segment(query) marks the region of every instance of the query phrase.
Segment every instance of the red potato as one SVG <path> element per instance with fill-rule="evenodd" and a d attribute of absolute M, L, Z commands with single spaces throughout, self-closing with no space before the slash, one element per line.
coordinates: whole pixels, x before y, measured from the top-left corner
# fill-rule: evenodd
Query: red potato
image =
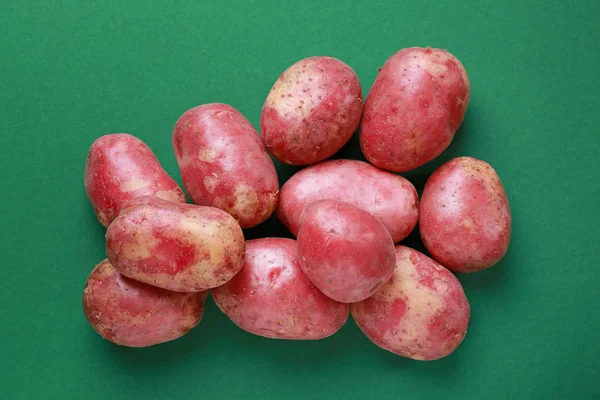
<path fill-rule="evenodd" d="M 104 260 L 94 268 L 87 281 L 83 296 L 83 306 L 84 312 L 93 329 L 104 338 L 116 344 L 132 347 L 145 347 L 177 339 L 185 334 L 201 321 L 207 292 L 185 293 L 172 292 L 130 279 L 118 273 L 108 260 Z"/>
<path fill-rule="evenodd" d="M 184 292 L 203 291 L 220 285 L 228 281 L 242 268 L 245 242 L 241 228 L 232 216 L 217 208 L 175 203 L 152 197 L 141 197 L 130 202 L 108 228 L 106 235 L 106 253 L 112 265 L 122 274 L 136 280 L 169 290 Z"/>
<path fill-rule="evenodd" d="M 98 138 L 90 148 L 85 168 L 84 181 L 87 194 L 100 223 L 106 228 L 116 218 L 124 204 L 137 197 L 149 195 L 159 197 L 169 201 L 185 203 L 186 199 L 184 193 L 174 180 L 167 174 L 152 151 L 143 141 L 129 134 L 110 134 Z"/>
<path fill-rule="evenodd" d="M 394 242 L 398 242 L 408 236 L 418 222 L 418 199 L 417 192 L 413 185 L 403 177 L 382 170 L 362 161 L 350 160 L 331 160 L 316 164 L 300 171 L 291 177 L 282 187 L 277 212 L 279 219 L 283 222 L 293 235 L 298 235 L 300 217 L 305 205 L 315 200 L 329 199 L 347 202 L 370 213 L 383 223 L 391 235 Z"/>
<path fill-rule="evenodd" d="M 424 243 L 432 257 L 452 271 L 466 273 L 478 271 L 496 264 L 505 254 L 509 246 L 511 233 L 511 214 L 508 199 L 503 186 L 495 170 L 486 162 L 470 157 L 458 157 L 444 164 L 431 175 L 426 184 L 422 196 L 421 204 L 420 233 Z"/>
<path fill-rule="evenodd" d="M 218 307 L 240 328 L 253 334 L 270 338 L 302 340 L 313 340 L 325 338 L 333 334 L 341 328 L 349 316 L 349 308 L 347 304 L 340 303 L 328 298 L 317 289 L 304 274 L 300 268 L 295 240 L 279 238 L 264 238 L 247 241 L 244 267 L 234 278 L 225 284 L 210 291 Z"/>
<path fill-rule="evenodd" d="M 458 59 L 445 50 L 414 47 L 401 50 L 390 57 L 381 69 L 367 97 L 364 108 L 359 136 L 362 151 L 366 158 L 375 166 L 397 172 L 402 172 L 414 169 L 437 157 L 448 147 L 463 120 L 470 97 L 470 83 L 465 69 Z"/>
<path fill-rule="evenodd" d="M 269 93 L 262 110 L 260 123 L 263 139 L 269 152 L 283 163 L 295 165 L 306 165 L 321 161 L 331 156 L 343 147 L 349 140 L 359 125 L 362 109 L 362 94 L 359 80 L 352 68 L 336 58 L 320 56 L 303 59 L 290 66 L 278 79 Z"/>
<path fill-rule="evenodd" d="M 447 356 L 459 346 L 466 334 L 470 318 L 470 306 L 458 279 L 449 271 L 433 260 L 415 250 L 402 246 L 396 246 L 396 264 L 392 278 L 371 297 L 363 301 L 351 305 L 351 311 L 354 319 L 359 327 L 373 343 L 382 348 L 398 355 L 418 360 L 434 360 Z"/>
<path fill-rule="evenodd" d="M 216 207 L 228 212 L 238 220 L 243 229 L 252 227 L 264 221 L 272 214 L 276 207 L 279 189 L 277 173 L 260 137 L 252 125 L 241 113 L 231 106 L 225 104 L 213 103 L 192 108 L 183 114 L 176 123 L 172 138 L 175 153 L 185 187 L 195 204 Z"/>
<path fill-rule="evenodd" d="M 395 255 L 393 239 L 383 224 L 370 214 L 348 203 L 330 200 L 318 200 L 307 205 L 301 216 L 301 224 L 297 239 L 300 262 L 302 269 L 311 281 L 328 297 L 341 302 L 350 303 L 363 300 L 371 295 L 392 276 L 395 263 Z"/>

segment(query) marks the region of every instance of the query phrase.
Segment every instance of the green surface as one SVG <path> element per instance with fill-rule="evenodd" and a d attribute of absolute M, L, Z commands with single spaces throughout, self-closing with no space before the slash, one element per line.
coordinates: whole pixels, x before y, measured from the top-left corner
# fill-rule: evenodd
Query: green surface
<path fill-rule="evenodd" d="M 600 236 L 598 232 L 600 120 L 599 49 L 600 1 L 545 3 L 541 1 L 405 1 L 357 2 L 343 6 L 324 1 L 244 1 L 237 4 L 188 1 L 26 1 L 0 2 L 0 149 L 2 193 L 1 288 L 0 398 L 5 399 L 218 399 L 253 398 L 302 399 L 311 398 L 370 399 L 591 399 L 600 397 L 600 335 L 598 266 Z M 398 357 L 372 346 L 351 320 L 332 338 L 316 342 L 285 342 L 256 337 L 237 329 L 209 300 L 202 324 L 178 341 L 145 349 L 119 348 L 102 339 L 88 326 L 81 307 L 82 288 L 92 267 L 104 257 L 103 230 L 96 220 L 83 189 L 83 171 L 88 148 L 94 139 L 106 133 L 129 132 L 149 143 L 169 173 L 181 181 L 169 141 L 174 122 L 187 108 L 214 101 L 233 104 L 258 127 L 261 106 L 274 80 L 291 63 L 311 55 L 332 55 L 353 66 L 367 92 L 383 62 L 398 49 L 415 45 L 447 48 L 463 62 L 471 76 L 472 94 L 464 125 L 447 152 L 429 164 L 406 175 L 421 189 L 434 167 L 456 155 L 472 155 L 494 165 L 506 187 L 513 212 L 513 242 L 503 262 L 489 270 L 460 278 L 472 306 L 472 319 L 466 339 L 454 354 L 437 362 L 417 362 Z M 289 235 L 275 219 L 247 235 Z M 339 154 L 357 159 L 360 155 L 356 138 Z M 278 166 L 282 182 L 295 170 Z M 412 234 L 407 243 L 420 247 L 417 235 Z"/>

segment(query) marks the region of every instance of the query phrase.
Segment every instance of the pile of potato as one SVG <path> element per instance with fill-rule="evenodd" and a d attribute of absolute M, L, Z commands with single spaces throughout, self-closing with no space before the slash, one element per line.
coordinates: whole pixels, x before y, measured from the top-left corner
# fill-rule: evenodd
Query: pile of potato
<path fill-rule="evenodd" d="M 244 331 L 269 338 L 310 340 L 326 338 L 342 328 L 350 313 L 361 330 L 376 345 L 401 356 L 422 360 L 440 359 L 454 351 L 466 335 L 471 309 L 460 283 L 453 273 L 470 273 L 492 266 L 504 256 L 510 242 L 511 216 L 507 197 L 498 175 L 488 163 L 471 157 L 457 157 L 438 168 L 427 181 L 420 202 L 414 186 L 395 172 L 409 171 L 426 163 L 445 151 L 463 120 L 470 96 L 470 84 L 464 66 L 446 50 L 414 47 L 397 51 L 382 67 L 364 103 L 358 78 L 349 66 L 332 57 L 310 57 L 290 66 L 277 80 L 266 98 L 260 119 L 261 137 L 241 112 L 226 104 L 206 104 L 186 111 L 174 125 L 172 143 L 184 186 L 194 204 L 187 204 L 183 191 L 161 166 L 155 155 L 142 140 L 127 134 L 111 134 L 98 138 L 90 148 L 85 171 L 85 188 L 100 223 L 106 227 L 106 259 L 94 268 L 85 287 L 82 306 L 91 325 L 102 337 L 123 346 L 144 347 L 176 339 L 200 323 L 209 289 L 218 308 Z M 243 229 L 261 224 L 274 213 L 297 239 L 265 238 L 245 241 Z M 325 161 L 347 143 L 359 125 L 360 146 L 368 162 L 341 159 Z M 280 188 L 275 167 L 268 153 L 283 163 L 308 167 L 299 171 Z M 399 243 L 418 225 L 423 242 L 432 258 Z"/>

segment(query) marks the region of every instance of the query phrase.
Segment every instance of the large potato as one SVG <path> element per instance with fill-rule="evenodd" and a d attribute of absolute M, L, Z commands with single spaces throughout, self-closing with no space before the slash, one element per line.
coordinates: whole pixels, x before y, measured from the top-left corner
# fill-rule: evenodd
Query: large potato
<path fill-rule="evenodd" d="M 358 126 L 362 110 L 362 94 L 359 80 L 352 68 L 336 58 L 320 56 L 303 59 L 292 65 L 278 78 L 270 92 L 263 107 L 260 124 L 263 139 L 269 152 L 281 162 L 294 165 L 306 165 L 324 160 L 340 150 L 349 140 Z"/>
<path fill-rule="evenodd" d="M 301 224 L 297 239 L 300 264 L 306 275 L 325 295 L 340 302 L 349 303 L 363 300 L 371 295 L 391 277 L 395 263 L 394 242 L 383 224 L 372 215 L 348 203 L 331 200 L 318 200 L 306 205 L 301 217 Z"/>
<path fill-rule="evenodd" d="M 420 233 L 424 243 L 432 257 L 446 267 L 456 272 L 473 272 L 490 267 L 499 261 L 505 254 L 510 243 L 511 227 L 511 214 L 508 199 L 503 186 L 495 170 L 486 162 L 470 157 L 458 157 L 444 164 L 431 175 L 424 188 L 421 202 Z"/>
<path fill-rule="evenodd" d="M 351 305 L 351 311 L 354 319 L 359 327 L 374 344 L 395 354 L 418 360 L 433 360 L 447 356 L 457 348 L 466 335 L 470 317 L 470 306 L 460 283 L 453 274 L 433 260 L 415 250 L 402 246 L 396 246 L 396 265 L 392 278 L 371 297 L 363 301 Z"/>
<path fill-rule="evenodd" d="M 458 59 L 445 50 L 413 47 L 401 50 L 390 57 L 381 69 L 366 99 L 360 129 L 360 144 L 364 155 L 375 166 L 397 172 L 409 171 L 435 158 L 447 148 L 463 120 L 470 97 L 470 83 L 465 69 Z"/>
<path fill-rule="evenodd" d="M 176 183 L 165 171 L 154 154 L 144 142 L 130 134 L 110 134 L 98 138 L 90 148 L 86 164 L 84 181 L 87 194 L 100 223 L 106 227 L 116 218 L 124 204 L 137 197 L 149 195 L 184 204 L 186 200 L 183 192 Z"/>
<path fill-rule="evenodd" d="M 216 304 L 237 326 L 250 333 L 270 338 L 306 340 L 322 339 L 333 334 L 343 326 L 349 315 L 349 305 L 340 303 L 328 298 L 317 289 L 302 272 L 298 259 L 295 240 L 280 238 L 262 238 L 248 241 L 246 245 L 246 255 L 244 267 L 234 278 L 225 284 L 211 291 Z"/>
<path fill-rule="evenodd" d="M 145 347 L 177 339 L 201 322 L 207 292 L 185 293 L 172 292 L 130 279 L 118 273 L 108 260 L 104 260 L 94 268 L 87 281 L 83 296 L 83 306 L 84 312 L 93 329 L 104 338 L 116 344 L 133 347 Z"/>
<path fill-rule="evenodd" d="M 141 197 L 127 204 L 121 213 L 108 228 L 106 235 L 106 253 L 113 266 L 123 275 L 158 287 L 181 292 L 201 291 L 221 285 L 231 279 L 241 268 L 243 264 L 245 243 L 241 228 L 232 216 L 217 208 L 175 203 L 152 197 Z"/>
<path fill-rule="evenodd" d="M 417 192 L 412 184 L 403 177 L 382 170 L 362 161 L 350 160 L 332 160 L 319 163 L 304 169 L 292 176 L 282 187 L 277 213 L 279 218 L 294 236 L 298 234 L 300 217 L 305 205 L 315 200 L 328 199 L 347 202 L 370 213 L 380 220 L 390 233 L 394 242 L 398 242 L 408 236 L 415 226 L 418 220 L 418 199 Z"/>
<path fill-rule="evenodd" d="M 195 204 L 216 207 L 226 211 L 236 218 L 243 228 L 255 226 L 267 219 L 276 208 L 279 188 L 278 179 L 274 165 L 258 133 L 247 119 L 233 107 L 225 104 L 213 103 L 191 108 L 181 116 L 175 125 L 172 138 L 175 153 L 185 187 Z"/>

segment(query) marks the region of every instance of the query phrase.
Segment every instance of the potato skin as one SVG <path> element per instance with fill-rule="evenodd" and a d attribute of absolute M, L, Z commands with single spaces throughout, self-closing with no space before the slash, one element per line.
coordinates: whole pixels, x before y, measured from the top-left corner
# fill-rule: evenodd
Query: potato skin
<path fill-rule="evenodd" d="M 409 171 L 430 161 L 442 153 L 449 145 L 463 120 L 470 97 L 470 83 L 465 69 L 458 59 L 445 50 L 414 47 L 400 50 L 389 58 L 381 69 L 366 99 L 359 134 L 361 149 L 366 158 L 375 166 L 397 172 Z"/>
<path fill-rule="evenodd" d="M 351 303 L 363 300 L 371 295 L 392 276 L 395 264 L 395 253 L 393 240 L 383 224 L 372 215 L 348 203 L 330 200 L 319 200 L 306 205 L 301 217 L 301 224 L 297 239 L 300 264 L 305 274 L 325 295 L 340 302 Z"/>
<path fill-rule="evenodd" d="M 279 238 L 263 238 L 247 241 L 244 267 L 234 278 L 225 284 L 210 291 L 218 307 L 240 328 L 253 334 L 270 338 L 301 340 L 313 340 L 325 338 L 335 333 L 343 326 L 349 315 L 349 308 L 347 304 L 340 303 L 326 297 L 309 281 L 300 268 L 295 241 L 291 239 Z"/>
<path fill-rule="evenodd" d="M 354 160 L 341 160 L 325 161 L 311 166 L 300 171 L 291 177 L 282 187 L 277 212 L 278 217 L 294 236 L 298 235 L 300 216 L 306 204 L 315 200 L 329 199 L 347 202 L 372 214 L 384 224 L 390 233 L 394 242 L 398 242 L 408 236 L 417 224 L 418 218 L 418 197 L 417 192 L 413 185 L 405 178 L 372 166 L 365 162 Z"/>
<path fill-rule="evenodd" d="M 85 315 L 94 330 L 104 338 L 116 344 L 132 347 L 145 347 L 173 340 L 182 336 L 199 323 L 202 319 L 207 292 L 185 293 L 172 292 L 130 279 L 117 272 L 108 260 L 104 260 L 95 267 L 88 278 L 83 295 L 83 307 Z"/>
<path fill-rule="evenodd" d="M 470 318 L 470 306 L 458 279 L 449 271 L 433 260 L 419 252 L 404 246 L 396 246 L 396 264 L 392 278 L 386 283 L 371 297 L 363 301 L 351 305 L 351 311 L 354 319 L 359 327 L 373 343 L 384 349 L 401 356 L 418 360 L 434 360 L 447 356 L 459 346 L 466 334 Z"/>
<path fill-rule="evenodd" d="M 108 228 L 106 235 L 106 253 L 112 265 L 122 274 L 136 280 L 169 290 L 184 292 L 203 291 L 220 285 L 231 279 L 241 268 L 243 264 L 245 243 L 241 228 L 232 216 L 217 208 L 175 203 L 152 197 L 141 197 L 130 202 Z"/>
<path fill-rule="evenodd" d="M 321 161 L 333 155 L 347 143 L 357 128 L 360 121 L 362 109 L 362 94 L 359 80 L 353 69 L 338 59 L 324 56 L 317 56 L 301 60 L 291 66 L 278 78 L 267 97 L 261 115 L 260 125 L 263 139 L 269 152 L 281 162 L 293 165 L 306 165 Z"/>
<path fill-rule="evenodd" d="M 152 151 L 144 142 L 132 135 L 121 133 L 105 135 L 95 140 L 89 151 L 85 169 L 84 180 L 87 195 L 101 224 L 106 227 L 116 218 L 124 204 L 137 197 L 151 195 L 171 201 L 185 203 L 186 199 L 184 193 L 174 180 L 167 174 Z"/>
<path fill-rule="evenodd" d="M 172 140 L 175 154 L 185 187 L 195 204 L 220 208 L 234 216 L 243 228 L 253 227 L 267 219 L 274 211 L 277 203 L 279 188 L 278 178 L 273 162 L 269 156 L 259 135 L 250 122 L 235 108 L 227 104 L 213 103 L 199 106 L 186 111 L 178 120 L 173 131 Z"/>
<path fill-rule="evenodd" d="M 496 264 L 505 254 L 509 246 L 511 233 L 511 214 L 508 199 L 503 186 L 495 170 L 486 162 L 470 157 L 458 157 L 444 164 L 433 173 L 426 183 L 421 201 L 420 233 L 423 241 L 432 257 L 447 268 L 455 272 L 466 273 L 478 271 Z"/>

